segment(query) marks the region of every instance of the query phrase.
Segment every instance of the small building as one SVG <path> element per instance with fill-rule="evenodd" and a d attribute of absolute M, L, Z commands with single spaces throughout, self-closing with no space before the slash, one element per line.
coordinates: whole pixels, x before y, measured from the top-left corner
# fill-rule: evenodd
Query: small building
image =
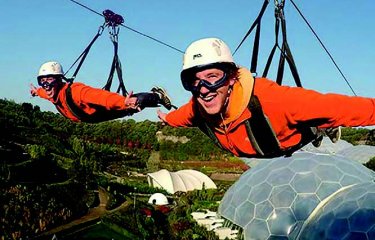
<path fill-rule="evenodd" d="M 160 193 L 156 193 L 152 195 L 151 195 L 148 201 L 149 204 L 156 205 L 160 205 L 158 206 L 164 205 L 168 205 L 169 203 L 167 198 L 164 194 Z"/>

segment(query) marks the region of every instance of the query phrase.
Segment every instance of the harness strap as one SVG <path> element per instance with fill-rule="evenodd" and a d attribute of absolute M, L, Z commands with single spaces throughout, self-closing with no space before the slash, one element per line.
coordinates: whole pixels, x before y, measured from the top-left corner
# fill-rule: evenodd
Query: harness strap
<path fill-rule="evenodd" d="M 114 55 L 110 71 L 107 82 L 103 88 L 104 89 L 108 91 L 110 91 L 115 71 L 116 71 L 119 82 L 119 85 L 116 92 L 119 93 L 121 92 L 123 96 L 126 96 L 128 93 L 125 87 L 122 75 L 122 69 L 120 60 L 118 54 L 118 36 L 119 28 L 116 27 L 118 26 L 112 26 L 112 32 L 110 32 L 111 36 L 111 40 L 113 44 L 114 48 Z"/>
<path fill-rule="evenodd" d="M 77 118 L 81 121 L 84 122 L 91 122 L 92 118 L 91 116 L 84 111 L 78 106 L 75 103 L 72 96 L 71 89 L 71 84 L 69 84 L 69 85 L 66 89 L 66 96 L 65 100 L 70 112 Z"/>
<path fill-rule="evenodd" d="M 297 87 L 302 87 L 302 85 L 300 79 L 295 62 L 294 61 L 293 56 L 288 43 L 287 38 L 286 23 L 283 11 L 283 7 L 284 5 L 279 9 L 275 10 L 280 12 L 277 14 L 277 18 L 276 20 L 277 22 L 281 20 L 281 25 L 283 42 L 282 45 L 280 57 L 278 72 L 276 82 L 280 85 L 281 85 L 283 77 L 284 70 L 285 60 L 286 59 L 295 82 Z M 279 25 L 280 24 L 276 24 L 276 31 L 278 31 Z M 276 44 L 277 46 L 277 41 Z"/>
<path fill-rule="evenodd" d="M 255 27 L 257 27 L 256 31 L 256 35 L 254 39 L 253 51 L 252 56 L 251 67 L 250 69 L 252 73 L 256 73 L 257 71 L 257 62 L 259 49 L 260 31 L 262 17 L 269 3 L 269 0 L 265 0 L 263 4 L 260 12 L 258 16 L 251 26 L 250 28 L 240 43 L 235 50 L 233 54 L 234 55 L 244 42 L 246 39 L 251 33 Z"/>
<path fill-rule="evenodd" d="M 118 39 L 119 27 L 124 21 L 123 17 L 115 13 L 110 10 L 103 11 L 103 16 L 105 17 L 105 21 L 102 26 L 100 26 L 97 33 L 83 52 L 79 56 L 64 75 L 64 77 L 79 60 L 79 63 L 76 69 L 71 78 L 65 78 L 68 83 L 72 83 L 78 73 L 90 50 L 92 46 L 104 30 L 105 27 L 108 27 L 111 40 L 114 46 L 114 54 L 112 64 L 108 78 L 107 82 L 103 88 L 108 91 L 110 91 L 114 74 L 116 70 L 119 81 L 119 85 L 117 90 L 117 94 L 121 92 L 124 97 L 128 94 L 123 81 L 121 63 L 118 56 Z"/>
<path fill-rule="evenodd" d="M 64 76 L 69 72 L 76 63 L 80 60 L 80 61 L 76 69 L 71 78 L 67 78 L 68 82 L 72 83 L 74 80 L 80 69 L 88 54 L 92 46 L 98 38 L 102 33 L 104 29 L 104 23 L 103 25 L 99 27 L 99 29 L 97 33 L 85 49 L 78 57 L 70 67 L 65 73 Z"/>
<path fill-rule="evenodd" d="M 246 157 L 254 157 L 265 158 L 285 156 L 289 156 L 293 153 L 312 141 L 321 137 L 323 133 L 316 128 L 305 125 L 301 125 L 297 127 L 302 136 L 301 141 L 297 144 L 287 149 L 281 149 L 279 141 L 267 117 L 264 113 L 258 97 L 252 94 L 248 107 L 252 114 L 252 117 L 244 122 L 249 140 L 256 153 L 255 155 L 249 155 Z M 211 127 L 204 121 L 199 121 L 198 127 L 218 146 L 223 149 L 224 149 Z"/>
<path fill-rule="evenodd" d="M 218 146 L 219 148 L 224 149 L 220 142 L 216 136 L 213 131 L 207 123 L 208 122 L 200 121 L 198 128 L 210 138 L 214 143 L 214 144 Z"/>
<path fill-rule="evenodd" d="M 252 113 L 252 117 L 247 121 L 245 121 L 245 124 L 249 139 L 252 145 L 258 154 L 262 156 L 274 155 L 280 152 L 280 144 L 273 130 L 267 117 L 264 113 L 262 109 L 261 105 L 257 96 L 252 95 L 248 106 L 249 111 Z"/>

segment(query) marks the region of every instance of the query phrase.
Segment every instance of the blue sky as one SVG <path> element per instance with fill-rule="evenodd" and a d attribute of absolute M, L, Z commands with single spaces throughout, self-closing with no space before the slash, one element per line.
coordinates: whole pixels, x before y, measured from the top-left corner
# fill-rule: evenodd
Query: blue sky
<path fill-rule="evenodd" d="M 56 60 L 62 63 L 66 70 L 71 65 L 96 33 L 104 19 L 68 0 L 49 1 L 45 0 L 1 0 L 0 5 L 1 12 L 0 17 L 0 80 L 2 84 L 0 91 L 0 97 L 15 101 L 19 103 L 28 102 L 41 107 L 41 109 L 56 112 L 52 104 L 42 99 L 29 97 L 29 83 L 37 84 L 35 79 L 39 66 L 45 61 Z M 162 0 L 130 0 L 126 1 L 114 0 L 77 0 L 98 12 L 109 9 L 125 17 L 125 25 L 165 42 L 182 51 L 193 41 L 205 37 L 220 37 L 234 50 L 256 17 L 264 0 L 194 0 L 184 1 Z M 370 97 L 374 97 L 375 87 L 374 81 L 375 69 L 375 42 L 374 17 L 375 4 L 373 0 L 311 1 L 294 0 L 328 49 L 358 95 Z M 125 28 L 121 28 L 119 38 L 119 55 L 122 62 L 125 82 L 128 90 L 136 92 L 149 91 L 155 84 L 164 87 L 172 98 L 175 105 L 180 106 L 189 100 L 190 94 L 183 89 L 179 77 L 182 64 L 182 53 L 160 44 Z M 352 95 L 351 91 L 324 51 L 290 2 L 286 0 L 285 12 L 288 32 L 288 40 L 304 87 L 326 93 L 331 92 Z M 92 86 L 101 88 L 105 84 L 114 52 L 106 30 L 92 48 L 76 80 Z M 268 7 L 263 19 L 261 44 L 259 64 L 261 69 L 275 40 L 274 31 L 273 0 Z M 250 67 L 253 33 L 236 54 L 235 59 L 239 65 Z M 155 109 L 149 109 L 132 117 L 137 120 L 157 120 Z M 287 71 L 284 80 L 285 84 L 295 85 Z M 277 69 L 273 68 L 269 75 L 273 79 Z"/>

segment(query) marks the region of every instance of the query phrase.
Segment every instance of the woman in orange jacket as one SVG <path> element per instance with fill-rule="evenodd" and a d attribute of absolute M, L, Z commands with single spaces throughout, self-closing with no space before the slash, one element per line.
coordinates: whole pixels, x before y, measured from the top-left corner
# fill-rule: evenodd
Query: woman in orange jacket
<path fill-rule="evenodd" d="M 144 107 L 158 107 L 160 103 L 169 110 L 172 106 L 169 98 L 162 88 L 154 87 L 151 93 L 144 93 L 132 94 L 132 91 L 129 95 L 124 96 L 101 89 L 94 88 L 80 83 L 63 83 L 64 75 L 62 67 L 58 62 L 46 62 L 41 66 L 37 77 L 39 88 L 31 84 L 31 95 L 47 99 L 53 103 L 58 111 L 64 116 L 76 122 L 86 122 L 95 123 L 131 115 L 142 110 Z"/>
<path fill-rule="evenodd" d="M 185 52 L 181 77 L 183 87 L 192 93 L 192 97 L 189 102 L 178 109 L 167 114 L 158 110 L 158 117 L 163 121 L 173 127 L 198 127 L 224 149 L 238 156 L 245 157 L 272 157 L 289 155 L 299 148 L 315 139 L 316 135 L 311 132 L 311 127 L 323 128 L 365 126 L 375 125 L 375 99 L 360 97 L 352 97 L 336 94 L 322 94 L 314 91 L 296 87 L 281 86 L 265 78 L 253 78 L 251 73 L 247 69 L 236 66 L 229 48 L 222 40 L 215 38 L 206 38 L 192 43 Z"/>

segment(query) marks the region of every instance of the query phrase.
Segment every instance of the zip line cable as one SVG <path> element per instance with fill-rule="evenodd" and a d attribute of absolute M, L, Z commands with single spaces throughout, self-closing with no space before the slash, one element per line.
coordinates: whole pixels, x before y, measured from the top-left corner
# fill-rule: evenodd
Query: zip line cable
<path fill-rule="evenodd" d="M 351 90 L 355 97 L 356 96 L 357 96 L 349 81 L 344 74 L 338 65 L 329 51 L 325 46 L 311 25 L 294 2 L 293 0 L 290 0 L 292 4 L 312 32 L 329 57 L 332 62 L 343 78 Z M 181 53 L 184 54 L 184 51 L 181 50 L 153 37 L 138 31 L 134 29 L 123 24 L 119 24 L 129 30 L 134 32 L 140 35 L 148 38 L 163 45 Z M 100 16 L 105 17 L 100 13 L 78 2 L 74 0 L 68 0 L 94 13 Z M 239 45 L 234 53 L 235 54 L 238 49 L 241 46 Z"/>
<path fill-rule="evenodd" d="M 344 79 L 351 90 L 353 92 L 354 96 L 358 96 L 357 95 L 349 82 L 339 67 L 336 63 L 332 56 L 319 37 L 314 30 L 310 24 L 307 20 L 294 2 L 293 0 L 290 0 L 292 4 L 295 8 L 299 14 L 308 26 L 319 42 L 335 66 L 338 71 L 339 71 L 341 75 Z"/>
<path fill-rule="evenodd" d="M 164 42 L 148 35 L 140 32 L 134 29 L 123 24 L 119 24 L 127 29 L 141 35 L 161 44 L 170 48 L 183 54 L 185 52 Z M 68 0 L 92 12 L 100 16 L 104 17 L 103 14 L 100 13 L 78 2 L 74 0 Z"/>

